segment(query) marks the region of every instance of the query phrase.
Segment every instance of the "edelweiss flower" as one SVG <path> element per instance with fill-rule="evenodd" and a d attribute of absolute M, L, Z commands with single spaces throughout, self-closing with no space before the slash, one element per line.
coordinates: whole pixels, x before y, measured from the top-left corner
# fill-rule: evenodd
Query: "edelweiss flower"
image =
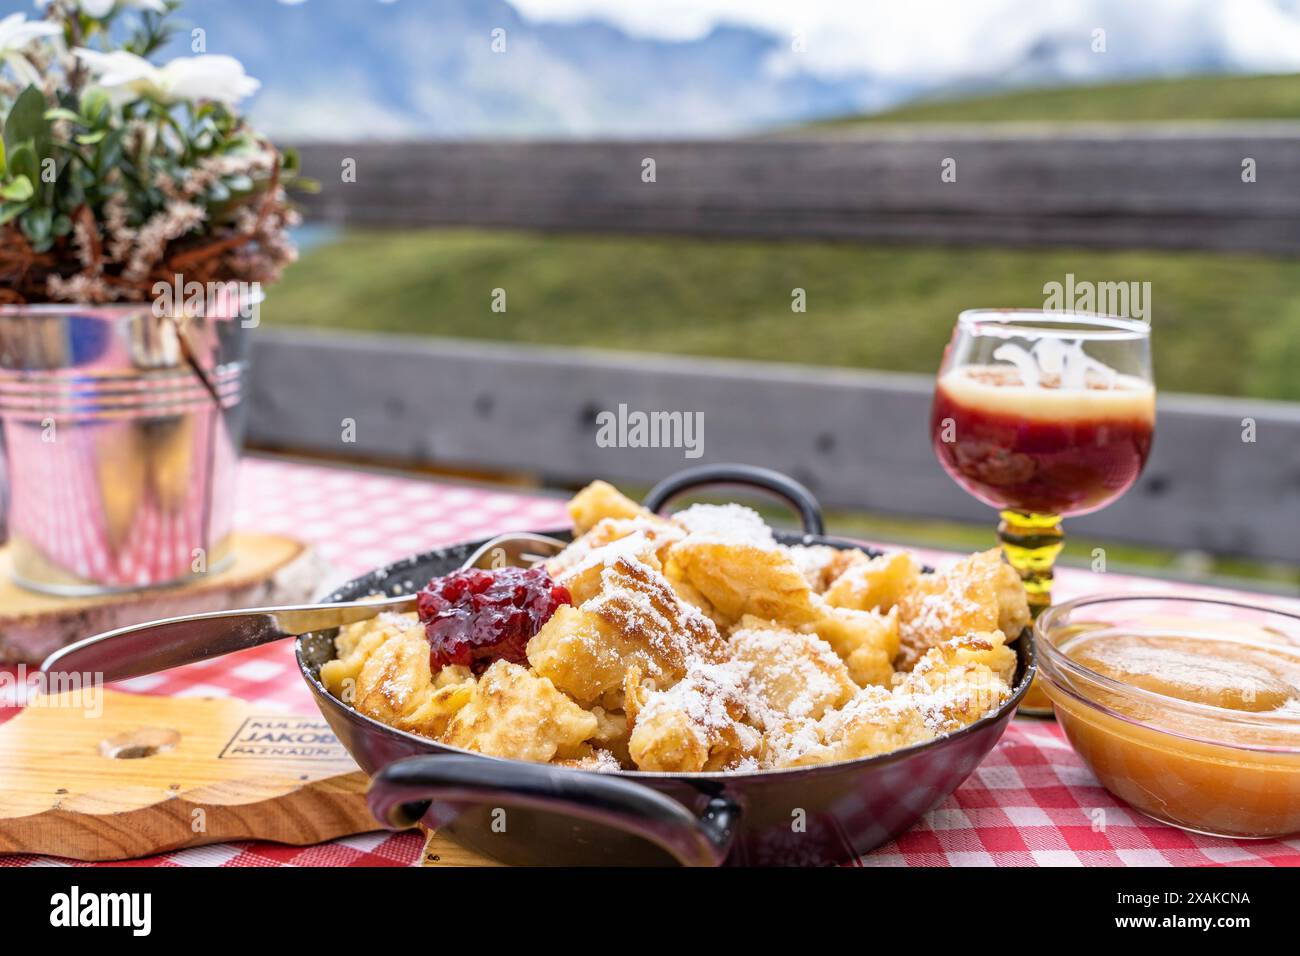
<path fill-rule="evenodd" d="M 232 104 L 250 95 L 259 88 L 260 83 L 245 73 L 243 66 L 236 58 L 222 55 L 205 55 L 177 58 L 160 67 L 135 54 L 120 50 L 108 53 L 78 47 L 74 53 L 96 77 L 98 85 L 118 99 L 147 98 L 166 105 L 185 100 L 214 100 Z"/>
<path fill-rule="evenodd" d="M 0 65 L 8 65 L 23 85 L 40 85 L 40 76 L 23 51 L 28 44 L 39 38 L 61 35 L 62 30 L 57 24 L 42 22 L 28 22 L 23 14 L 15 13 L 0 20 Z"/>

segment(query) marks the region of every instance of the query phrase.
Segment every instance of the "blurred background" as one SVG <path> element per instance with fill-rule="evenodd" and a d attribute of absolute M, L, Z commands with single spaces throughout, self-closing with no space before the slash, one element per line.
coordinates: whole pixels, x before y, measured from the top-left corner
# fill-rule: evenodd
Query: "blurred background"
<path fill-rule="evenodd" d="M 235 54 L 262 83 L 250 116 L 276 139 L 298 146 L 321 192 L 303 199 L 302 258 L 269 295 L 257 337 L 250 442 L 256 448 L 560 488 L 602 475 L 637 489 L 687 464 L 680 449 L 597 448 L 594 418 L 616 406 L 704 413 L 703 461 L 744 460 L 792 471 L 834 506 L 833 531 L 921 545 L 975 548 L 993 543 L 993 515 L 951 483 L 933 460 L 925 418 L 933 376 L 959 310 L 987 306 L 1043 307 L 1050 283 L 1120 283 L 1146 289 L 1162 403 L 1154 457 L 1140 486 L 1107 512 L 1072 521 L 1064 562 L 1089 563 L 1103 546 L 1111 564 L 1178 576 L 1241 578 L 1274 590 L 1300 586 L 1300 411 L 1300 209 L 1300 0 L 1119 0 L 860 3 L 760 0 L 298 0 L 188 0 L 182 16 L 203 32 L 207 52 Z M 179 34 L 173 52 L 188 53 L 194 34 Z"/>

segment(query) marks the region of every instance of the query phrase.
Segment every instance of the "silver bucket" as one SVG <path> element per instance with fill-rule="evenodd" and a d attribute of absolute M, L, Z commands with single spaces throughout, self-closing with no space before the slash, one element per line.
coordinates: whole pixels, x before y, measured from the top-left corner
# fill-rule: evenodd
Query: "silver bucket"
<path fill-rule="evenodd" d="M 44 305 L 0 307 L 0 414 L 9 479 L 8 534 L 14 580 L 32 590 L 65 595 L 99 594 L 179 583 L 229 563 L 238 452 L 243 435 L 247 332 L 233 307 L 222 317 L 158 317 L 149 303 L 105 306 Z"/>

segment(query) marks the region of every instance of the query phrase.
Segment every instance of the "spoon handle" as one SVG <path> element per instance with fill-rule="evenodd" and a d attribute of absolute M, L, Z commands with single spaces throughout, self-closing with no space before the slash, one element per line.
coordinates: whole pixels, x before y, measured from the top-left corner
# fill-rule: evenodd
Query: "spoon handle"
<path fill-rule="evenodd" d="M 380 601 L 366 601 L 319 605 L 301 605 L 201 613 L 116 629 L 75 642 L 47 657 L 40 669 L 48 675 L 79 675 L 80 681 L 116 681 L 144 675 L 311 632 L 371 619 L 383 612 L 401 613 L 416 610 L 416 596 L 411 595 Z"/>
<path fill-rule="evenodd" d="M 67 675 L 67 681 L 110 682 L 145 675 L 295 636 L 372 619 L 383 612 L 406 613 L 417 609 L 417 595 L 404 595 L 387 599 L 232 610 L 195 614 L 115 629 L 75 642 L 47 657 L 40 669 L 51 677 L 52 690 L 76 689 L 52 684 L 57 675 Z M 565 541 L 524 531 L 500 535 L 485 542 L 466 559 L 461 568 L 513 565 L 530 567 L 564 549 Z"/>

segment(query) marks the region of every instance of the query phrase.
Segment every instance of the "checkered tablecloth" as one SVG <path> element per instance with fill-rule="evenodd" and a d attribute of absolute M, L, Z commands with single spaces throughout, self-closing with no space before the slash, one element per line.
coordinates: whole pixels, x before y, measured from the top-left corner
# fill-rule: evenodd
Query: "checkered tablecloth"
<path fill-rule="evenodd" d="M 1050 722 L 1019 717 L 967 783 L 902 837 L 856 861 L 862 865 L 1300 865 L 1300 841 L 1236 841 L 1197 836 L 1156 823 L 1126 808 L 1103 789 Z M 562 499 L 268 459 L 250 459 L 241 470 L 239 527 L 309 539 L 332 565 L 339 581 L 409 553 L 509 530 L 562 526 L 568 522 Z M 286 642 L 116 685 L 132 692 L 178 696 L 236 696 L 263 709 L 312 714 L 316 709 L 296 669 L 291 645 Z M 423 840 L 414 833 L 392 834 L 380 832 L 304 848 L 257 842 L 212 845 L 140 860 L 137 865 L 281 866 L 286 865 L 413 865 L 419 858 Z M 1063 569 L 1056 584 L 1060 598 L 1091 592 L 1193 594 L 1241 598 L 1239 593 L 1106 573 L 1101 584 L 1092 572 Z M 0 856 L 0 866 L 55 865 L 67 862 L 27 856 Z M 1251 595 L 1249 600 L 1300 613 L 1300 601 Z M 951 560 L 952 555 L 921 552 L 923 559 L 939 565 Z"/>

